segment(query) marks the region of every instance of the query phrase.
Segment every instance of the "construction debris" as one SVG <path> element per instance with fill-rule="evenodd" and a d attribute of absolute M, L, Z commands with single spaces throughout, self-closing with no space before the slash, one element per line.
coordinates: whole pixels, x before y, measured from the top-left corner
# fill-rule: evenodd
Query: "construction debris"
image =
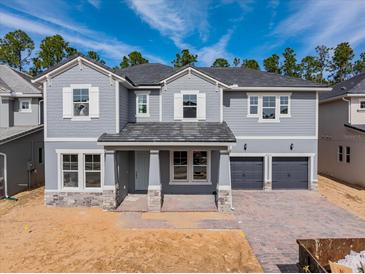
<path fill-rule="evenodd" d="M 336 262 L 341 265 L 346 266 L 352 269 L 353 273 L 365 273 L 365 267 L 364 269 L 365 263 L 365 250 L 364 250 L 360 252 L 351 251 L 349 255 L 345 256 L 345 258 L 337 261 L 339 262 Z"/>

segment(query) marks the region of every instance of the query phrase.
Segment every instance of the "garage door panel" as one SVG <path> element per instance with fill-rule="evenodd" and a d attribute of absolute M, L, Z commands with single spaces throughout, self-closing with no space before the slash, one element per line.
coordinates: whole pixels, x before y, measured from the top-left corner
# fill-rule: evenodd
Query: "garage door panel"
<path fill-rule="evenodd" d="M 231 159 L 231 171 L 232 189 L 263 189 L 263 157 L 235 157 Z"/>
<path fill-rule="evenodd" d="M 308 158 L 304 157 L 274 157 L 272 161 L 272 189 L 308 189 Z"/>

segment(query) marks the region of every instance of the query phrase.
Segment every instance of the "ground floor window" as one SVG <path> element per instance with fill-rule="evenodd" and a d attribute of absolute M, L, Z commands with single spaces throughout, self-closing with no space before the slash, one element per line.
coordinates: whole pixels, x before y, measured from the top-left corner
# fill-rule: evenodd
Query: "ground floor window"
<path fill-rule="evenodd" d="M 62 162 L 63 160 L 62 166 L 63 172 L 62 170 L 63 176 L 63 186 L 66 187 L 76 188 L 79 186 L 78 177 L 78 155 L 76 154 L 65 154 L 63 155 L 62 156 Z"/>
<path fill-rule="evenodd" d="M 346 162 L 349 163 L 350 163 L 351 154 L 351 150 L 350 147 L 346 147 Z"/>
<path fill-rule="evenodd" d="M 79 190 L 86 189 L 92 190 L 93 189 L 100 189 L 102 186 L 102 180 L 103 160 L 102 153 L 88 153 L 79 152 L 75 153 L 60 153 L 59 159 L 61 161 L 60 165 L 61 171 L 61 185 L 62 189 L 66 190 L 71 189 L 69 190 L 75 189 Z"/>
<path fill-rule="evenodd" d="M 207 151 L 194 151 L 193 154 L 193 179 L 196 180 L 207 180 L 207 155 Z"/>
<path fill-rule="evenodd" d="M 171 162 L 171 178 L 172 182 L 182 182 L 186 183 L 203 182 L 209 182 L 209 157 L 210 153 L 209 151 L 191 150 L 185 151 L 173 151 L 171 154 L 172 161 Z"/>
<path fill-rule="evenodd" d="M 85 187 L 88 188 L 97 188 L 101 187 L 101 175 L 100 154 L 85 154 Z"/>

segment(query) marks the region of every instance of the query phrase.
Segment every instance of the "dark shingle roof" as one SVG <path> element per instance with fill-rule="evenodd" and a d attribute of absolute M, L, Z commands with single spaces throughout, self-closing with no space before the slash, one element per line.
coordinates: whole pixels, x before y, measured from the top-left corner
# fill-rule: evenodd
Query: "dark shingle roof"
<path fill-rule="evenodd" d="M 218 67 L 193 67 L 197 70 L 227 85 L 232 85 L 236 84 L 241 87 L 254 87 L 258 86 L 269 87 L 325 87 L 325 85 L 320 84 L 298 78 L 286 77 L 278 74 L 238 67 L 230 67 L 226 68 Z M 144 64 L 118 70 L 115 72 L 119 75 L 128 77 L 134 84 L 139 85 L 158 84 L 160 81 L 169 77 L 188 66 L 181 68 L 175 68 L 160 64 Z"/>
<path fill-rule="evenodd" d="M 354 124 L 356 125 L 345 123 L 347 124 L 344 124 L 345 127 L 358 131 L 362 133 L 365 133 L 365 125 L 363 124 L 356 124 L 358 125 Z"/>
<path fill-rule="evenodd" d="M 7 65 L 0 65 L 0 86 L 2 90 L 6 90 L 12 92 L 27 94 L 42 94 L 42 88 L 38 85 L 31 83 L 31 76 L 24 73 L 18 71 L 12 68 Z"/>
<path fill-rule="evenodd" d="M 325 87 L 324 85 L 305 80 L 298 78 L 288 77 L 284 76 L 274 73 L 238 67 L 230 67 L 226 68 L 218 67 L 203 67 L 201 68 L 197 68 L 201 71 L 220 81 L 229 85 L 233 85 L 236 84 L 241 87 Z"/>
<path fill-rule="evenodd" d="M 350 94 L 354 94 L 365 93 L 365 73 L 363 73 L 349 79 L 335 85 L 331 91 L 325 92 L 320 94 L 320 100 L 323 100 L 343 95 Z"/>
<path fill-rule="evenodd" d="M 161 64 L 153 63 L 148 63 L 116 70 L 116 74 L 117 74 L 123 77 L 127 77 L 133 81 L 137 85 L 152 85 L 157 84 L 170 73 L 174 70 L 172 67 Z"/>
<path fill-rule="evenodd" d="M 107 134 L 105 133 L 99 137 L 98 142 L 207 142 L 211 143 L 222 142 L 236 142 L 235 137 L 226 123 L 212 122 L 149 122 L 147 123 L 129 123 L 121 130 L 119 134 Z"/>

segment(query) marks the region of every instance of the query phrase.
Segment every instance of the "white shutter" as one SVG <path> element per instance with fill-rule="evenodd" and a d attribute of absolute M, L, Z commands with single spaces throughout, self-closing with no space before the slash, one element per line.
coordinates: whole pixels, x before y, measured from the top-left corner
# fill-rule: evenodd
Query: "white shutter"
<path fill-rule="evenodd" d="M 72 89 L 69 87 L 64 87 L 63 90 L 63 118 L 72 118 L 73 104 L 73 98 Z"/>
<path fill-rule="evenodd" d="M 183 118 L 183 95 L 179 93 L 175 93 L 174 96 L 174 120 L 182 120 Z"/>
<path fill-rule="evenodd" d="M 92 118 L 99 118 L 99 88 L 97 87 L 91 87 L 89 90 L 89 116 Z"/>
<path fill-rule="evenodd" d="M 197 119 L 200 120 L 206 120 L 206 97 L 205 93 L 198 93 L 197 96 Z"/>

